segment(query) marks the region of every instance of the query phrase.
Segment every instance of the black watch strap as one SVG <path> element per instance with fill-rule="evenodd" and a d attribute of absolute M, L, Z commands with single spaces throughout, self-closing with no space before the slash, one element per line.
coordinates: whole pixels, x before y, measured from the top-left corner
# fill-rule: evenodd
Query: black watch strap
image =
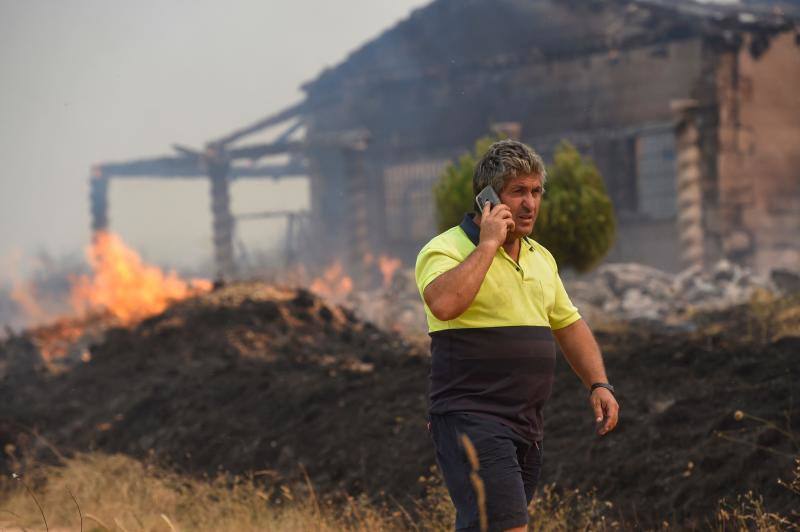
<path fill-rule="evenodd" d="M 608 389 L 613 395 L 614 393 L 614 388 L 611 384 L 598 382 L 599 383 L 594 383 L 591 385 L 590 392 L 590 396 L 596 388 L 600 388 L 600 387 Z"/>

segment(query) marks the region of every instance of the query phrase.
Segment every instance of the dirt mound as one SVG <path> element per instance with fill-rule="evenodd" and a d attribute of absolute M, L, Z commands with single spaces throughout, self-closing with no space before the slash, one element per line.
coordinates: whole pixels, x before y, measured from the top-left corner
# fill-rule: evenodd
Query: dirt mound
<path fill-rule="evenodd" d="M 89 346 L 73 368 L 56 375 L 42 371 L 6 372 L 0 385 L 0 446 L 6 450 L 0 464 L 6 471 L 22 467 L 17 461 L 25 451 L 45 456 L 55 448 L 65 453 L 98 449 L 157 459 L 180 471 L 201 474 L 254 472 L 268 482 L 302 482 L 301 463 L 321 492 L 384 493 L 402 501 L 422 495 L 421 477 L 434 465 L 432 448 L 425 426 L 428 357 L 424 350 L 357 318 L 347 309 L 327 305 L 307 292 L 277 288 L 257 283 L 240 283 L 182 302 L 132 328 L 108 329 L 103 340 Z M 743 307 L 713 316 L 696 335 L 663 335 L 644 329 L 626 329 L 599 335 L 613 383 L 618 387 L 623 419 L 615 433 L 603 438 L 595 437 L 586 394 L 564 360 L 559 356 L 555 389 L 546 409 L 545 464 L 542 482 L 582 488 L 595 487 L 629 518 L 648 524 L 668 520 L 701 522 L 711 516 L 719 498 L 753 490 L 764 495 L 769 509 L 787 511 L 796 502 L 775 480 L 790 477 L 797 443 L 780 431 L 788 425 L 798 426 L 800 415 L 795 391 L 800 373 L 800 338 L 784 334 L 779 338 L 749 334 L 749 309 Z M 31 350 L 31 343 L 18 336 L 0 344 L 0 361 L 18 359 L 17 349 Z M 756 418 L 775 421 L 777 428 L 765 424 Z M 745 412 L 741 421 L 733 418 L 736 410 Z"/>
<path fill-rule="evenodd" d="M 356 318 L 349 310 L 328 306 L 308 292 L 278 289 L 260 284 L 238 284 L 176 305 L 131 329 L 107 330 L 104 342 L 89 346 L 90 360 L 56 377 L 42 373 L 30 378 L 7 378 L 0 388 L 0 436 L 16 447 L 42 445 L 19 428 L 35 429 L 61 451 L 100 449 L 142 457 L 154 453 L 178 469 L 198 473 L 258 471 L 271 480 L 300 477 L 298 462 L 303 463 L 315 484 L 324 490 L 408 492 L 431 464 L 425 429 L 426 358 L 421 350 Z M 5 358 L 20 345 L 31 346 L 17 338 L 4 344 Z"/>

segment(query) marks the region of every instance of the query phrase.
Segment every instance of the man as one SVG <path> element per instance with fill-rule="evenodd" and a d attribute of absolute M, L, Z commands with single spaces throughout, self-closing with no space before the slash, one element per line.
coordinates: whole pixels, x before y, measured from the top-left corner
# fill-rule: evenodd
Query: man
<path fill-rule="evenodd" d="M 525 144 L 510 139 L 494 143 L 475 167 L 472 184 L 476 195 L 489 184 L 498 193 L 501 204 L 492 207 L 488 201 L 477 215 L 466 214 L 461 224 L 433 238 L 419 253 L 415 271 L 417 284 L 425 305 L 431 339 L 432 365 L 430 377 L 429 426 L 436 451 L 436 458 L 456 510 L 456 530 L 480 530 L 477 497 L 469 476 L 471 470 L 460 435 L 467 435 L 479 456 L 479 472 L 485 490 L 485 510 L 490 530 L 525 531 L 528 525 L 528 511 L 541 469 L 543 428 L 542 408 L 551 391 L 555 362 L 554 335 L 569 364 L 588 390 L 599 436 L 609 433 L 617 425 L 618 406 L 606 376 L 600 350 L 590 330 L 569 299 L 558 274 L 556 263 L 549 251 L 530 238 L 538 214 L 547 176 L 541 157 Z"/>

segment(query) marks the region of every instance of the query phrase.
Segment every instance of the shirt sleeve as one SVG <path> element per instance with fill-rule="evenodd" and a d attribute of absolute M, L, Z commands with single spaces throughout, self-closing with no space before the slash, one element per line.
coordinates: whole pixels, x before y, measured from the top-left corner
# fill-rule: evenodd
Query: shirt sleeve
<path fill-rule="evenodd" d="M 430 247 L 426 246 L 420 252 L 417 258 L 415 269 L 415 278 L 419 292 L 421 296 L 428 285 L 441 274 L 459 265 L 461 261 L 450 251 L 436 247 Z"/>
<path fill-rule="evenodd" d="M 555 277 L 556 290 L 555 293 L 555 303 L 548 317 L 551 329 L 556 330 L 566 327 L 577 321 L 581 318 L 577 308 L 573 304 L 570 299 L 556 270 Z"/>
<path fill-rule="evenodd" d="M 545 252 L 553 271 L 555 290 L 555 302 L 548 316 L 549 323 L 552 330 L 557 330 L 568 326 L 582 318 L 578 310 L 571 301 L 568 295 L 558 272 L 557 264 L 553 256 L 546 248 L 542 248 Z"/>

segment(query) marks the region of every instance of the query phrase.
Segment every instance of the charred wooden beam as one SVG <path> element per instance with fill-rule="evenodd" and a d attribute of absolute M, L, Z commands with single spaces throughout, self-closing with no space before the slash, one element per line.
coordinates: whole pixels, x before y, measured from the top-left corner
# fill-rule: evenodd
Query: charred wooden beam
<path fill-rule="evenodd" d="M 177 157 L 160 157 L 117 163 L 106 163 L 99 166 L 99 170 L 107 177 L 145 176 L 160 177 L 199 177 L 208 175 L 209 161 L 223 156 L 230 162 L 242 159 L 255 160 L 269 155 L 292 154 L 302 154 L 311 146 L 339 147 L 346 150 L 364 150 L 370 135 L 366 130 L 357 129 L 347 131 L 315 135 L 304 141 L 291 141 L 283 138 L 275 142 L 238 147 L 226 150 L 214 145 L 210 145 L 203 154 L 177 144 L 172 147 L 184 155 Z M 295 161 L 283 166 L 266 166 L 249 169 L 238 167 L 230 167 L 233 177 L 244 177 L 298 175 L 306 173 L 306 167 Z"/>
<path fill-rule="evenodd" d="M 192 148 L 184 146 L 180 144 L 175 143 L 172 144 L 172 148 L 179 153 L 185 156 L 193 158 L 198 158 L 202 156 L 201 152 Z"/>
<path fill-rule="evenodd" d="M 243 137 L 257 132 L 295 117 L 305 111 L 307 104 L 303 101 L 267 117 L 241 129 L 235 131 L 210 143 L 216 146 L 223 147 L 236 141 Z"/>
<path fill-rule="evenodd" d="M 267 211 L 247 213 L 238 214 L 233 217 L 237 220 L 246 220 L 265 219 L 287 217 L 304 216 L 308 216 L 308 212 L 303 211 L 277 210 L 279 211 Z"/>
<path fill-rule="evenodd" d="M 208 177 L 210 184 L 213 244 L 218 280 L 230 279 L 236 272 L 233 240 L 236 218 L 231 214 L 229 186 L 232 179 L 269 177 L 274 178 L 309 175 L 310 171 L 306 159 L 309 148 L 321 147 L 344 155 L 351 195 L 347 205 L 355 233 L 349 237 L 349 259 L 357 273 L 362 267 L 367 250 L 367 213 L 365 204 L 367 184 L 363 166 L 363 155 L 369 136 L 365 130 L 355 130 L 317 135 L 302 141 L 289 140 L 290 135 L 302 125 L 302 120 L 290 126 L 275 142 L 230 148 L 224 146 L 249 133 L 293 117 L 302 110 L 303 106 L 296 106 L 206 146 L 203 153 L 176 143 L 172 147 L 180 155 L 137 160 L 120 163 L 109 163 L 98 166 L 91 185 L 93 229 L 107 228 L 108 224 L 107 188 L 109 179 L 122 177 L 191 178 Z M 256 167 L 234 166 L 234 162 L 241 159 L 254 161 L 267 155 L 292 154 L 287 165 L 261 165 Z M 299 215 L 281 213 L 289 217 L 291 232 Z M 245 215 L 240 219 L 252 219 L 256 215 Z"/>
<path fill-rule="evenodd" d="M 110 177 L 142 176 L 165 177 L 193 177 L 207 175 L 201 157 L 157 157 L 159 158 L 144 159 L 118 163 L 106 163 L 98 166 L 99 171 L 105 176 Z"/>
<path fill-rule="evenodd" d="M 246 159 L 255 160 L 268 155 L 274 155 L 288 153 L 297 153 L 302 152 L 305 148 L 305 142 L 284 140 L 284 141 L 246 146 L 226 150 L 226 154 L 231 160 L 242 159 Z"/>
<path fill-rule="evenodd" d="M 287 141 L 293 133 L 297 131 L 306 124 L 304 120 L 299 120 L 290 126 L 278 136 L 274 141 L 279 142 Z"/>
<path fill-rule="evenodd" d="M 357 129 L 339 132 L 319 134 L 308 137 L 305 141 L 290 141 L 285 139 L 270 143 L 238 147 L 225 150 L 227 157 L 232 160 L 241 159 L 255 160 L 265 156 L 287 153 L 301 153 L 307 150 L 309 146 L 322 146 L 337 147 L 347 150 L 365 150 L 370 134 L 364 129 Z"/>
<path fill-rule="evenodd" d="M 208 178 L 206 163 L 202 160 L 190 161 L 185 158 L 166 158 L 147 159 L 125 163 L 111 163 L 98 166 L 97 170 L 107 179 L 114 178 L 149 178 Z M 308 171 L 306 164 L 301 161 L 295 160 L 286 164 L 268 165 L 263 165 L 252 167 L 244 167 L 230 166 L 229 178 L 247 178 L 268 177 L 277 178 L 306 175 Z"/>
<path fill-rule="evenodd" d="M 309 170 L 308 167 L 303 161 L 292 161 L 283 165 L 262 165 L 255 167 L 238 167 L 232 166 L 230 170 L 230 176 L 232 179 L 255 178 L 271 178 L 275 179 L 308 175 Z"/>

